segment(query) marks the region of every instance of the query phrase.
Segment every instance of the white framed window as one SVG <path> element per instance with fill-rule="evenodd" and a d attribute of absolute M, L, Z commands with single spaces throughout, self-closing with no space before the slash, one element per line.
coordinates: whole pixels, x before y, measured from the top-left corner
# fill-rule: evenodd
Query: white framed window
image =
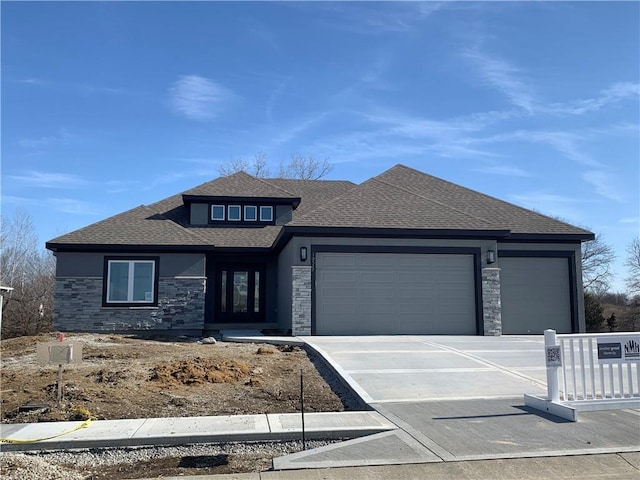
<path fill-rule="evenodd" d="M 155 290 L 156 280 L 156 259 L 142 260 L 108 259 L 107 264 L 105 304 L 154 304 L 156 301 L 156 294 Z"/>
<path fill-rule="evenodd" d="M 244 220 L 247 221 L 256 221 L 257 219 L 257 207 L 255 206 L 244 206 Z"/>
<path fill-rule="evenodd" d="M 211 208 L 211 219 L 217 221 L 224 221 L 225 219 L 225 205 L 212 205 Z"/>
<path fill-rule="evenodd" d="M 271 206 L 260 206 L 260 221 L 273 221 L 273 207 Z"/>
<path fill-rule="evenodd" d="M 227 217 L 229 221 L 240 221 L 241 219 L 241 206 L 239 205 L 229 205 L 227 209 Z"/>

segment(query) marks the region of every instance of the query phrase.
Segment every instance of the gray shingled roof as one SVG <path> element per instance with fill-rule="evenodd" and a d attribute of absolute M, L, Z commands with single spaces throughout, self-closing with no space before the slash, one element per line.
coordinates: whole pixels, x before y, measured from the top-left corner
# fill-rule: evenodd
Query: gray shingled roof
<path fill-rule="evenodd" d="M 259 179 L 242 172 L 216 179 L 148 206 L 141 206 L 101 221 L 52 240 L 47 244 L 51 249 L 61 245 L 165 246 L 178 246 L 232 248 L 272 248 L 283 226 L 271 226 L 255 228 L 188 226 L 188 211 L 183 202 L 182 195 L 234 197 L 300 198 L 301 202 L 287 226 L 296 227 L 431 230 L 483 231 L 488 232 L 510 231 L 514 234 L 545 235 L 576 235 L 586 239 L 591 237 L 591 232 L 403 166 L 399 165 L 359 185 L 344 181 L 274 179 Z"/>
<path fill-rule="evenodd" d="M 543 215 L 440 179 L 401 165 L 392 168 L 312 211 L 296 219 L 288 225 L 298 226 L 386 228 L 445 230 L 510 230 L 512 234 L 538 234 L 583 235 L 587 238 L 591 233 L 585 230 Z"/>
<path fill-rule="evenodd" d="M 208 227 L 190 227 L 189 222 L 189 213 L 183 202 L 183 195 L 239 197 L 305 198 L 294 212 L 294 219 L 302 212 L 313 209 L 329 200 L 354 187 L 353 183 L 345 181 L 312 181 L 273 179 L 258 179 L 241 171 L 226 177 L 221 177 L 155 203 L 148 206 L 141 206 L 56 238 L 47 243 L 53 246 L 64 245 L 165 246 L 196 246 L 226 248 L 271 248 L 283 226 L 268 226 L 260 228 Z"/>
<path fill-rule="evenodd" d="M 582 235 L 590 236 L 591 232 L 541 214 L 449 182 L 401 165 L 398 165 L 374 178 L 378 181 L 401 188 L 423 198 L 436 202 L 445 203 L 449 207 L 479 219 L 484 219 L 501 229 L 507 229 L 516 234 L 559 234 Z"/>

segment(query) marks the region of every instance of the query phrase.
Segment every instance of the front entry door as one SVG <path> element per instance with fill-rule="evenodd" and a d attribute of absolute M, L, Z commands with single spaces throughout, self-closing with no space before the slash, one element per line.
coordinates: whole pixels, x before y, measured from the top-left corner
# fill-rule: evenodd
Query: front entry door
<path fill-rule="evenodd" d="M 264 267 L 259 265 L 221 265 L 217 271 L 216 280 L 216 323 L 255 322 L 265 322 L 264 312 L 265 298 L 265 282 Z"/>

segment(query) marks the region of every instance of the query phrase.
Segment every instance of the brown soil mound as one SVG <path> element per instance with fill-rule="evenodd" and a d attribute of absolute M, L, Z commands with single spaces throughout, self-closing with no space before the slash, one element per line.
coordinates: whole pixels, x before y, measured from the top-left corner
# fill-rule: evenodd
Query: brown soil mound
<path fill-rule="evenodd" d="M 150 380 L 168 384 L 199 385 L 206 383 L 227 383 L 232 384 L 237 382 L 247 376 L 251 370 L 247 363 L 230 360 L 226 360 L 218 363 L 210 359 L 204 359 L 197 357 L 193 359 L 183 360 L 159 365 L 153 368 Z"/>

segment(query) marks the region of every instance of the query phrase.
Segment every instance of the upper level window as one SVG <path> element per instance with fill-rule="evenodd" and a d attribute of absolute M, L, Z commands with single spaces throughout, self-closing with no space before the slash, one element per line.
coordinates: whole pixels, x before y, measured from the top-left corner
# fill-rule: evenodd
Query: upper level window
<path fill-rule="evenodd" d="M 223 205 L 212 205 L 211 208 L 211 216 L 212 220 L 223 221 L 225 220 L 225 206 Z"/>
<path fill-rule="evenodd" d="M 156 301 L 156 294 L 155 290 L 156 280 L 156 259 L 144 260 L 117 260 L 113 259 L 107 261 L 105 304 L 154 304 Z"/>
<path fill-rule="evenodd" d="M 244 220 L 247 221 L 256 221 L 257 219 L 257 207 L 255 206 L 244 206 Z"/>
<path fill-rule="evenodd" d="M 260 221 L 273 221 L 273 207 L 271 206 L 260 206 Z"/>
<path fill-rule="evenodd" d="M 220 224 L 227 227 L 232 225 L 245 224 L 255 226 L 264 226 L 264 224 L 273 224 L 275 217 L 275 206 L 271 205 L 266 205 L 246 204 L 240 200 L 236 205 L 222 202 L 218 204 L 209 204 L 209 215 L 208 224 Z M 195 224 L 201 225 L 205 222 Z"/>
<path fill-rule="evenodd" d="M 237 205 L 229 205 L 228 208 L 228 220 L 231 221 L 240 221 L 241 219 L 241 206 Z"/>

